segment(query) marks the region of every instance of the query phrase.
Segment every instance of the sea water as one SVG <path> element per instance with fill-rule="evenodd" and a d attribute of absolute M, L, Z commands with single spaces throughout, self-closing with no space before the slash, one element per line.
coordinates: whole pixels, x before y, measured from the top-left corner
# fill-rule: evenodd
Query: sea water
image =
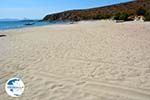
<path fill-rule="evenodd" d="M 48 21 L 34 20 L 23 20 L 21 21 L 0 21 L 0 30 L 14 29 L 19 28 L 29 27 L 40 26 L 53 24 L 57 24 L 66 23 L 62 21 Z"/>

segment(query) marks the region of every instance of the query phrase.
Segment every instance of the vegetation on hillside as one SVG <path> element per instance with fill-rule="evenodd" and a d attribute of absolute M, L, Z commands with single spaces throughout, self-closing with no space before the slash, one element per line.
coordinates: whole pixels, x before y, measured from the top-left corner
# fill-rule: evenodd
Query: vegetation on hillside
<path fill-rule="evenodd" d="M 117 20 L 121 20 L 128 21 L 129 19 L 128 20 L 129 14 L 127 12 L 121 11 L 120 12 L 116 12 L 114 15 L 114 19 Z"/>
<path fill-rule="evenodd" d="M 146 21 L 150 21 L 150 10 L 148 10 L 145 14 L 145 19 Z"/>
<path fill-rule="evenodd" d="M 136 15 L 141 16 L 142 15 L 143 17 L 146 13 L 146 10 L 144 8 L 140 7 L 136 12 Z"/>
<path fill-rule="evenodd" d="M 139 16 L 144 16 L 144 17 L 146 21 L 150 21 L 150 0 L 134 0 L 126 3 L 122 3 L 108 6 L 94 8 L 90 9 L 74 10 L 66 11 L 58 13 L 52 14 L 45 16 L 43 20 L 69 20 L 73 21 L 88 20 L 92 20 L 105 19 L 109 19 L 122 20 L 126 21 L 130 20 L 134 20 L 134 17 Z"/>
<path fill-rule="evenodd" d="M 141 7 L 138 9 L 137 9 L 135 14 L 133 13 L 129 13 L 125 11 L 118 11 L 114 12 L 111 14 L 100 14 L 94 19 L 107 19 L 122 20 L 127 21 L 134 20 L 129 18 L 131 17 L 129 16 L 143 16 L 144 17 L 146 21 L 150 21 L 150 10 L 147 10 Z"/>

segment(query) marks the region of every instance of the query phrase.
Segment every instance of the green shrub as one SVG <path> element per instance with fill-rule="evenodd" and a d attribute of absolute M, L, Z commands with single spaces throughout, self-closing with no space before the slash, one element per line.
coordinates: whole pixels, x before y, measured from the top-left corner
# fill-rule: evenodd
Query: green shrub
<path fill-rule="evenodd" d="M 99 15 L 97 15 L 93 17 L 94 20 L 98 20 L 99 19 Z"/>
<path fill-rule="evenodd" d="M 145 19 L 146 21 L 150 21 L 150 10 L 148 10 L 145 15 Z"/>
<path fill-rule="evenodd" d="M 136 12 L 136 13 L 138 16 L 143 15 L 147 14 L 146 13 L 146 10 L 143 8 L 139 8 Z"/>
<path fill-rule="evenodd" d="M 112 16 L 109 14 L 101 14 L 96 17 L 99 19 L 108 19 Z"/>
<path fill-rule="evenodd" d="M 128 13 L 124 12 L 121 12 L 120 16 L 119 17 L 120 21 L 121 20 L 127 21 L 129 16 Z"/>
<path fill-rule="evenodd" d="M 115 12 L 114 14 L 114 18 L 115 20 L 119 20 L 120 14 L 120 12 Z"/>
<path fill-rule="evenodd" d="M 117 20 L 122 20 L 127 21 L 128 20 L 129 14 L 125 12 L 121 11 L 120 12 L 116 12 L 114 15 L 114 19 Z"/>

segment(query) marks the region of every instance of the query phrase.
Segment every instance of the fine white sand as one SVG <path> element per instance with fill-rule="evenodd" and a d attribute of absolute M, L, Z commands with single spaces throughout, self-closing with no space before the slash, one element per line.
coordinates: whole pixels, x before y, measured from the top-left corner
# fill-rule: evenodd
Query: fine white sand
<path fill-rule="evenodd" d="M 0 31 L 0 34 L 4 34 L 8 36 L 4 37 L 0 37 L 0 100 L 150 100 L 150 22 L 131 22 L 117 23 L 110 21 L 90 21 L 84 22 L 84 21 L 73 24 L 55 25 L 10 30 Z M 25 90 L 22 96 L 18 98 L 13 98 L 7 95 L 5 91 L 5 82 L 12 77 L 20 77 L 23 81 L 25 85 Z"/>

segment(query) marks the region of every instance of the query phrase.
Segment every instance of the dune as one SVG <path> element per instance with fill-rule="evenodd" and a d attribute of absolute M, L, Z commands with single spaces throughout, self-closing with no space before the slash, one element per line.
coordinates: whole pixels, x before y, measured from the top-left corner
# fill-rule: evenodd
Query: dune
<path fill-rule="evenodd" d="M 0 38 L 0 100 L 150 100 L 150 27 L 150 22 L 132 22 L 116 23 L 112 21 L 82 21 L 77 23 L 71 24 L 52 25 L 28 28 L 17 29 L 0 31 L 0 35 L 1 34 L 7 35 L 7 37 Z M 5 82 L 12 77 L 18 77 L 22 79 L 25 85 L 25 90 L 22 96 L 18 98 L 13 98 L 7 95 L 5 91 Z"/>

